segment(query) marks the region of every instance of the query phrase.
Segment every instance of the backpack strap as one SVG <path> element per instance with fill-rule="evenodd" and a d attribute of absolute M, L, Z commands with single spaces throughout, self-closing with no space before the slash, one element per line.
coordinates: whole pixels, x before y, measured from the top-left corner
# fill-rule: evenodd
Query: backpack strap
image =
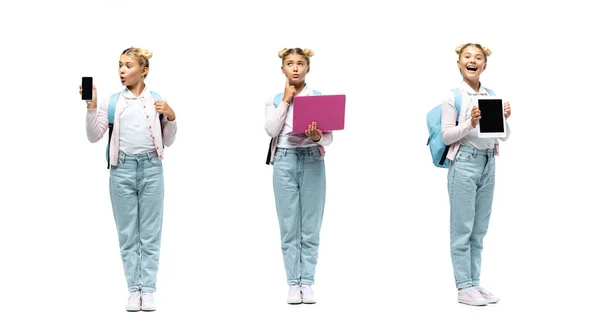
<path fill-rule="evenodd" d="M 151 95 L 152 95 L 155 102 L 158 101 L 162 100 L 161 96 L 156 92 L 152 91 L 150 91 Z M 163 117 L 163 116 L 164 115 L 159 113 L 159 118 L 162 122 Z M 161 125 L 161 129 L 162 131 L 162 127 Z"/>
<path fill-rule="evenodd" d="M 150 91 L 151 95 L 152 95 L 155 102 L 158 101 L 162 100 L 161 96 L 156 92 L 152 91 Z M 162 122 L 164 115 L 160 113 L 159 114 L 159 118 L 161 126 L 161 135 L 162 133 Z M 164 147 L 164 141 L 163 143 L 163 149 Z"/>
<path fill-rule="evenodd" d="M 152 95 L 154 100 L 157 101 L 162 100 L 161 96 L 156 92 L 152 91 L 150 91 L 151 95 Z"/>
<path fill-rule="evenodd" d="M 282 100 L 284 93 L 282 92 L 278 94 L 277 94 L 274 99 L 274 102 L 275 108 L 279 108 L 278 107 Z"/>
<path fill-rule="evenodd" d="M 277 109 L 282 100 L 284 93 L 285 92 L 281 92 L 276 95 L 274 99 L 274 105 Z M 271 138 L 270 141 L 269 148 L 267 156 L 266 163 L 268 165 L 270 165 L 271 161 L 271 156 L 272 154 L 271 149 L 273 142 L 274 138 Z"/>
<path fill-rule="evenodd" d="M 456 89 L 453 89 L 454 95 L 455 107 L 457 111 L 457 119 L 456 123 L 458 126 L 460 113 L 462 106 L 462 94 L 458 88 L 454 88 Z"/>
<path fill-rule="evenodd" d="M 461 91 L 457 88 L 455 88 L 454 90 L 453 88 L 454 98 L 454 103 L 457 114 L 456 125 L 460 124 L 459 123 L 460 114 L 462 106 L 462 95 Z M 439 165 L 443 166 L 445 164 L 446 158 L 450 148 L 450 145 L 446 145 L 446 146 L 439 162 Z M 429 145 L 429 141 L 428 139 L 428 143 Z"/>
<path fill-rule="evenodd" d="M 108 106 L 108 111 L 109 133 L 109 137 L 107 146 L 106 151 L 106 157 L 108 165 L 107 168 L 110 169 L 110 164 L 109 153 L 110 145 L 113 129 L 114 119 L 116 107 L 118 100 L 120 96 L 120 92 L 112 95 L 111 95 Z"/>

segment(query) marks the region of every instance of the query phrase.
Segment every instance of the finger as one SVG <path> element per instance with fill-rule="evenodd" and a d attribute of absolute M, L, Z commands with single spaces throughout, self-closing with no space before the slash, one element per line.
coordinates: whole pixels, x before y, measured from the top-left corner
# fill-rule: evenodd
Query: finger
<path fill-rule="evenodd" d="M 305 132 L 305 136 L 310 137 L 309 132 L 307 129 Z"/>
<path fill-rule="evenodd" d="M 321 130 L 317 129 L 317 134 L 318 132 L 319 137 L 322 137 L 323 134 Z"/>

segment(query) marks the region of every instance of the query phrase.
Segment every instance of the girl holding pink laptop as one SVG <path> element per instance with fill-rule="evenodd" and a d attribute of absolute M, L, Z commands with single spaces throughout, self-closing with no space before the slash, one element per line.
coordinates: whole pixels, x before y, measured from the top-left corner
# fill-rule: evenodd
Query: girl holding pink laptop
<path fill-rule="evenodd" d="M 292 134 L 293 124 L 294 97 L 320 95 L 318 91 L 313 90 L 306 84 L 305 79 L 310 70 L 310 58 L 314 53 L 307 49 L 293 48 L 280 51 L 279 56 L 282 60 L 282 72 L 286 78 L 284 92 L 268 98 L 265 107 L 265 131 L 272 138 L 267 163 L 273 165 L 273 184 L 276 206 L 280 228 L 281 244 L 284 262 L 289 288 L 287 301 L 289 304 L 312 303 L 316 301 L 311 285 L 313 284 L 320 240 L 320 231 L 324 210 L 326 190 L 326 181 L 324 161 L 324 147 L 332 143 L 332 133 L 319 130 L 316 122 L 308 123 L 303 134 Z"/>

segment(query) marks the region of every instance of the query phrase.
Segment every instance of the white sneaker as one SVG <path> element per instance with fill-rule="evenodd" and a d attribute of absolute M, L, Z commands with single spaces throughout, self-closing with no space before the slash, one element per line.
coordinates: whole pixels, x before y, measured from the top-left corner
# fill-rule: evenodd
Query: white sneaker
<path fill-rule="evenodd" d="M 484 306 L 488 304 L 488 301 L 480 294 L 479 290 L 475 287 L 471 287 L 463 289 L 458 291 L 458 302 L 461 303 L 474 306 Z"/>
<path fill-rule="evenodd" d="M 481 287 L 477 287 L 478 290 L 482 297 L 486 299 L 488 303 L 488 304 L 492 304 L 496 303 L 501 299 L 498 297 L 493 295 L 492 293 Z"/>
<path fill-rule="evenodd" d="M 131 292 L 126 306 L 126 310 L 131 312 L 136 311 L 140 311 L 141 307 L 141 297 L 140 292 L 135 291 L 137 292 Z"/>
<path fill-rule="evenodd" d="M 302 302 L 308 304 L 312 304 L 316 303 L 316 299 L 313 291 L 310 285 L 303 285 L 302 284 L 301 289 Z"/>
<path fill-rule="evenodd" d="M 156 309 L 156 305 L 154 299 L 154 293 L 147 293 L 143 292 L 141 296 L 141 300 L 142 304 L 141 305 L 141 309 L 144 311 L 155 311 Z"/>
<path fill-rule="evenodd" d="M 290 285 L 289 288 L 288 296 L 287 301 L 288 304 L 299 304 L 302 302 L 301 291 L 299 286 L 297 285 Z"/>

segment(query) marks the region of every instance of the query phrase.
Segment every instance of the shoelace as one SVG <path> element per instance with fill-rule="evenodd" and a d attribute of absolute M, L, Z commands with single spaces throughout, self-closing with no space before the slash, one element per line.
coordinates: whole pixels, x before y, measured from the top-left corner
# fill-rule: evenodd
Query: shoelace
<path fill-rule="evenodd" d="M 475 288 L 468 288 L 463 290 L 465 291 L 464 294 L 467 295 L 469 298 L 474 299 L 475 299 L 475 297 L 473 293 L 475 290 L 479 291 Z"/>
<path fill-rule="evenodd" d="M 149 294 L 145 293 L 147 294 L 142 294 L 142 300 L 152 304 L 154 303 L 154 298 L 152 294 Z"/>
<path fill-rule="evenodd" d="M 484 289 L 480 288 L 478 288 L 479 293 L 485 298 L 487 299 L 492 297 L 493 295 L 489 292 Z"/>
<path fill-rule="evenodd" d="M 301 289 L 302 293 L 311 294 L 313 294 L 312 289 L 310 286 L 302 286 Z"/>

